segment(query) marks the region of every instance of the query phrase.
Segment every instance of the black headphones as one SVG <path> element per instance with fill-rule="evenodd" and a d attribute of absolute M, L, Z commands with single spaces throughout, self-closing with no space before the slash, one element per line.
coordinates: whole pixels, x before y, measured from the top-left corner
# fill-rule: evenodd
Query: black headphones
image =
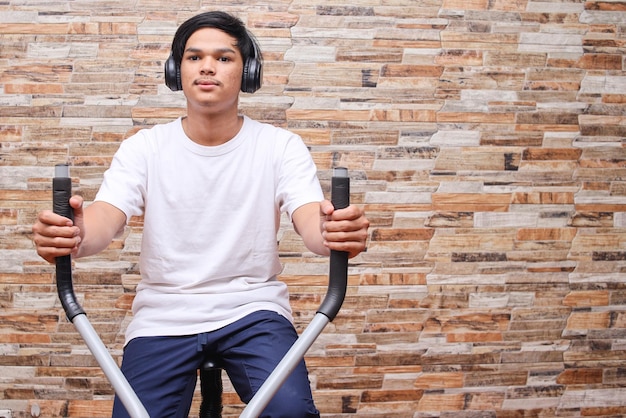
<path fill-rule="evenodd" d="M 250 37 L 253 48 L 253 56 L 249 58 L 244 62 L 242 75 L 241 90 L 246 93 L 253 93 L 261 87 L 262 81 L 262 64 L 258 47 L 254 39 Z M 177 64 L 171 53 L 164 65 L 165 79 L 165 84 L 173 91 L 178 91 L 182 90 L 182 86 L 180 70 L 180 65 Z"/>

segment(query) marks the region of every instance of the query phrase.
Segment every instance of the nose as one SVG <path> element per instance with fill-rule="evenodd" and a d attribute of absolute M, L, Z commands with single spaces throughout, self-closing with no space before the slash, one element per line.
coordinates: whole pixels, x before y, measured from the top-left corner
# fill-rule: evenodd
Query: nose
<path fill-rule="evenodd" d="M 200 70 L 202 75 L 203 74 L 214 74 L 215 72 L 215 60 L 211 57 L 207 57 L 202 60 L 202 64 Z"/>

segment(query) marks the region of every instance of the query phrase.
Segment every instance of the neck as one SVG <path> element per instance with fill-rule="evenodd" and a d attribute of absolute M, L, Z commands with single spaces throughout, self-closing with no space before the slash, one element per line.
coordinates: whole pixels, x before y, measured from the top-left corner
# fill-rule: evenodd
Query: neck
<path fill-rule="evenodd" d="M 243 117 L 239 115 L 236 108 L 226 114 L 222 113 L 215 115 L 199 114 L 195 112 L 189 112 L 182 122 L 185 133 L 191 140 L 201 145 L 210 146 L 217 146 L 225 143 L 237 135 L 241 128 L 243 123 Z"/>

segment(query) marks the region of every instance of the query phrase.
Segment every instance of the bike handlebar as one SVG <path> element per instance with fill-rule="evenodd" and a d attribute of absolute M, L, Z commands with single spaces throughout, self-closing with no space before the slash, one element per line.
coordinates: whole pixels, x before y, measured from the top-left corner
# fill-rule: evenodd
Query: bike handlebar
<path fill-rule="evenodd" d="M 323 314 L 328 317 L 331 322 L 334 319 L 341 307 L 345 298 L 347 285 L 348 257 L 348 252 L 332 250 L 330 256 L 329 284 L 327 293 L 317 312 Z M 349 206 L 350 194 L 350 181 L 347 169 L 342 167 L 333 169 L 333 176 L 331 180 L 331 201 L 336 209 L 342 209 Z"/>
<path fill-rule="evenodd" d="M 71 255 L 56 257 L 56 278 L 57 290 L 61 303 L 68 318 L 71 322 L 78 315 L 86 313 L 77 300 L 73 289 L 72 274 Z M 53 179 L 53 212 L 73 220 L 73 211 L 69 203 L 72 191 L 71 178 L 69 174 L 69 166 L 65 164 L 60 164 L 55 166 L 55 176 Z"/>

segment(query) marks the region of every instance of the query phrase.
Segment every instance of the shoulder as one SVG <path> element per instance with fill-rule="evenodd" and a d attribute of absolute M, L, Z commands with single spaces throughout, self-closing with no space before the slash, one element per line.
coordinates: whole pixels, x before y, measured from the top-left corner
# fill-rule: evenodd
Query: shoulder
<path fill-rule="evenodd" d="M 308 149 L 299 135 L 289 130 L 266 123 L 260 122 L 246 117 L 244 124 L 244 131 L 246 136 L 252 139 L 255 147 L 260 147 L 269 149 L 273 149 L 276 154 L 281 155 L 295 153 L 308 152 Z"/>
<path fill-rule="evenodd" d="M 267 123 L 258 121 L 250 118 L 244 115 L 244 123 L 243 127 L 247 132 L 255 135 L 260 136 L 279 139 L 287 139 L 292 138 L 301 139 L 298 135 L 286 129 Z"/>
<path fill-rule="evenodd" d="M 125 140 L 125 141 L 140 140 L 153 140 L 158 139 L 165 136 L 177 135 L 183 133 L 182 127 L 181 118 L 177 119 L 167 123 L 157 124 L 151 127 L 144 128 L 140 130 Z"/>
<path fill-rule="evenodd" d="M 131 148 L 135 149 L 148 148 L 146 149 L 159 148 L 163 144 L 168 142 L 172 143 L 171 139 L 181 135 L 183 132 L 180 118 L 167 123 L 158 124 L 148 128 L 144 128 L 122 141 L 121 148 Z"/>

